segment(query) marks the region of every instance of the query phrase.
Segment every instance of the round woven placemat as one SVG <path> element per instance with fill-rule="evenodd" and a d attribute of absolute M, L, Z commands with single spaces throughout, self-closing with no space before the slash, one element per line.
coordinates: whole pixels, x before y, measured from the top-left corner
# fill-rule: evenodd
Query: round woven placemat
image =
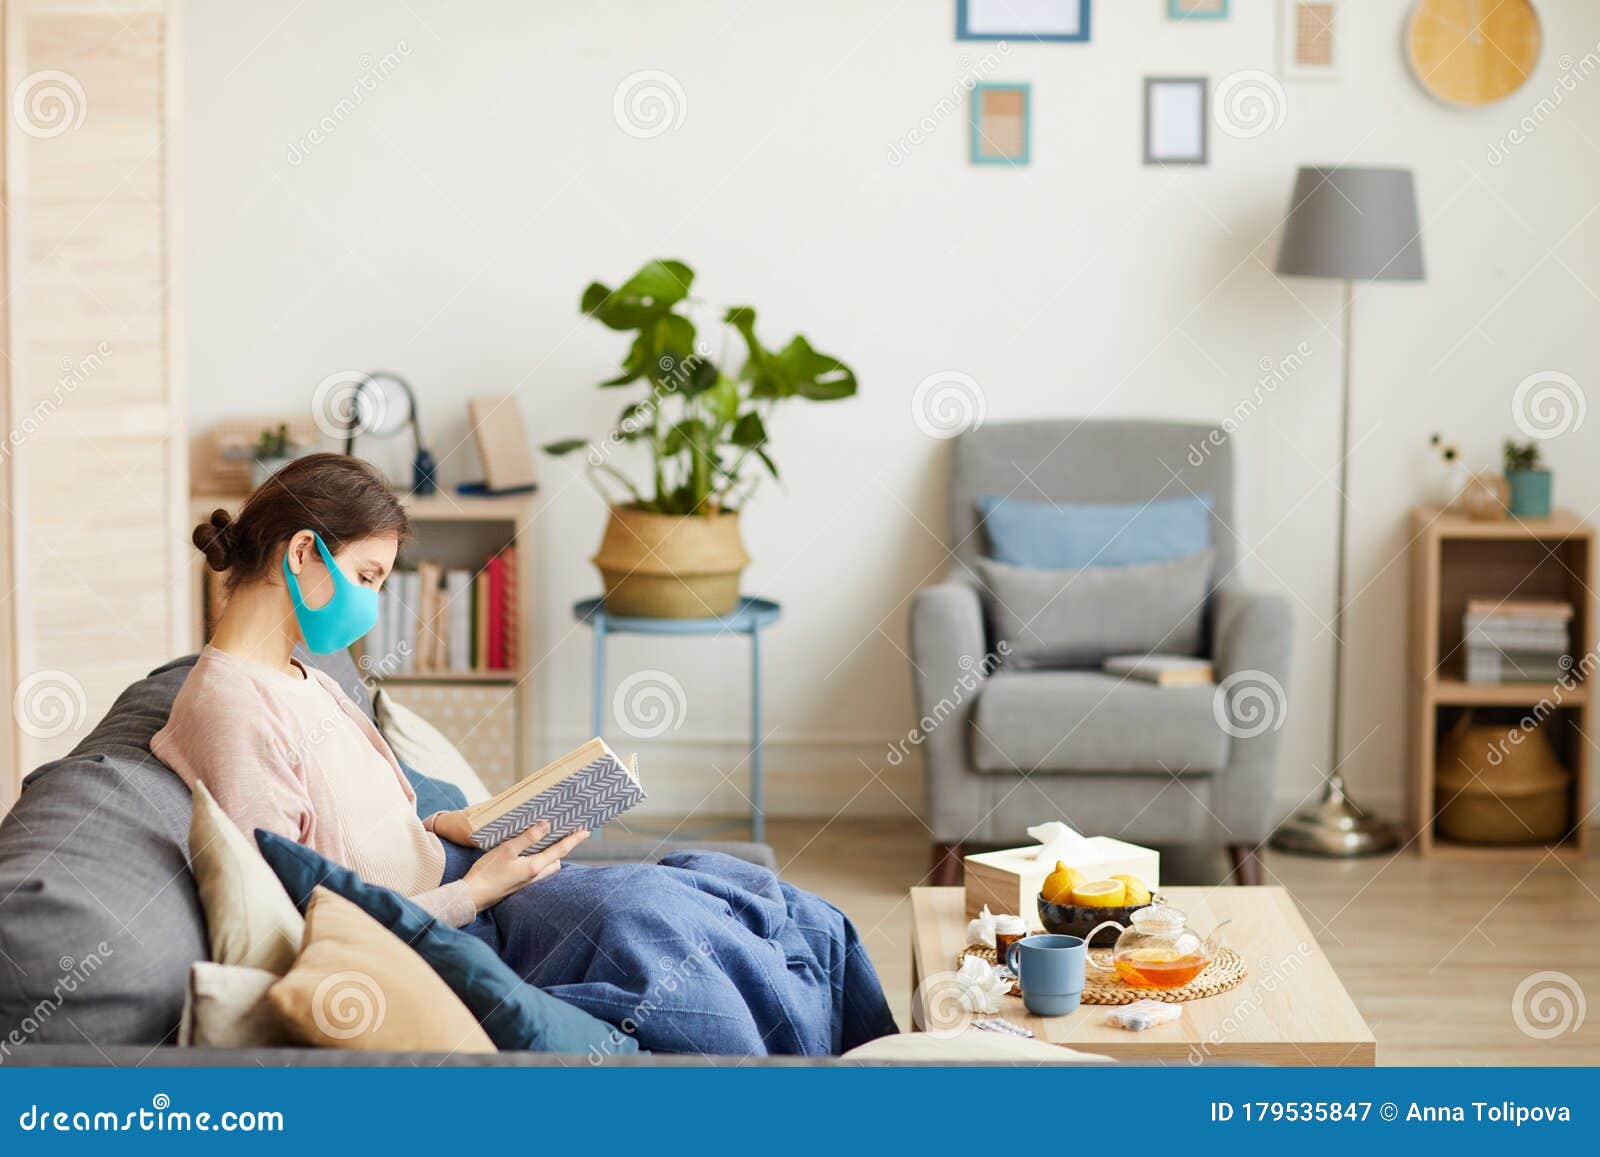
<path fill-rule="evenodd" d="M 1082 998 L 1083 1004 L 1102 1005 L 1130 1004 L 1145 998 L 1169 1002 L 1182 1002 L 1200 999 L 1228 991 L 1242 982 L 1248 973 L 1244 960 L 1235 950 L 1224 946 L 1218 950 L 1217 955 L 1195 979 L 1184 985 L 1173 988 L 1141 988 L 1128 985 L 1120 980 L 1103 980 L 1088 976 Z M 961 958 L 969 955 L 976 956 L 991 964 L 995 963 L 995 950 L 981 945 L 973 945 L 963 950 L 956 962 L 959 968 Z M 1095 950 L 1094 961 L 1109 966 L 1109 953 L 1104 950 Z"/>

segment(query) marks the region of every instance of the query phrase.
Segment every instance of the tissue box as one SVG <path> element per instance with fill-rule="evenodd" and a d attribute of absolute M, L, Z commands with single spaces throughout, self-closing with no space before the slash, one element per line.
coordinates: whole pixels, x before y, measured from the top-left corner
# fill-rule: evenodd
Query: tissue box
<path fill-rule="evenodd" d="M 965 906 L 967 918 L 975 917 L 985 904 L 994 913 L 1021 914 L 1033 929 L 1042 929 L 1036 903 L 1045 878 L 1054 867 L 1054 862 L 1035 861 L 1040 845 L 1028 847 L 976 854 L 965 857 Z M 1121 874 L 1135 875 L 1153 892 L 1159 885 L 1159 852 L 1109 837 L 1089 837 L 1068 862 L 1068 866 L 1083 872 L 1088 880 L 1102 879 Z"/>

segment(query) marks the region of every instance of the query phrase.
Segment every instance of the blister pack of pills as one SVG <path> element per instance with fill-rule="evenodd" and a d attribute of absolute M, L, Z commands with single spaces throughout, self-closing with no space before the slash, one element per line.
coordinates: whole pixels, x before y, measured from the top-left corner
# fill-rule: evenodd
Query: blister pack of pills
<path fill-rule="evenodd" d="M 1141 1000 L 1130 1004 L 1111 1008 L 1105 1019 L 1107 1024 L 1137 1032 L 1176 1020 L 1183 1014 L 1181 1004 L 1151 1000 Z"/>

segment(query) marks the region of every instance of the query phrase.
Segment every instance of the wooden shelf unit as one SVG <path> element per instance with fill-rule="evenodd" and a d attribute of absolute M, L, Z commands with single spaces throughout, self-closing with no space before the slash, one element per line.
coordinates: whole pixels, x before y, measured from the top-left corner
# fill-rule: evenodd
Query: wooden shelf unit
<path fill-rule="evenodd" d="M 528 676 L 533 649 L 532 558 L 527 547 L 533 504 L 531 496 L 468 497 L 442 493 L 425 497 L 401 496 L 413 526 L 413 540 L 401 552 L 399 566 L 407 566 L 424 557 L 447 566 L 477 568 L 492 551 L 514 543 L 518 545 L 519 668 L 503 670 L 394 674 L 381 678 L 365 668 L 362 675 L 372 684 L 392 686 L 401 700 L 407 688 L 453 688 L 487 694 L 511 695 L 514 714 L 513 749 L 506 764 L 512 777 L 499 786 L 507 786 L 529 770 L 525 751 L 532 736 L 533 685 Z M 206 638 L 205 563 L 195 554 L 191 649 L 197 650 Z M 237 514 L 245 494 L 192 494 L 190 526 L 207 518 L 218 507 Z M 440 719 L 433 721 L 450 739 L 461 742 Z"/>
<path fill-rule="evenodd" d="M 1555 511 L 1549 519 L 1473 520 L 1454 510 L 1427 505 L 1413 510 L 1410 525 L 1410 634 L 1407 679 L 1408 698 L 1409 818 L 1418 851 L 1424 855 L 1512 856 L 1556 852 L 1582 855 L 1588 846 L 1589 826 L 1584 815 L 1592 783 L 1596 701 L 1586 680 L 1571 686 L 1537 683 L 1475 684 L 1463 680 L 1463 616 L 1470 599 L 1563 600 L 1573 604 L 1572 643 L 1576 665 L 1597 650 L 1596 611 L 1597 540 L 1594 528 L 1570 511 Z M 1549 703 L 1549 716 L 1542 725 L 1556 728 L 1555 747 L 1573 776 L 1570 807 L 1573 824 L 1568 837 L 1555 845 L 1475 845 L 1440 839 L 1433 826 L 1438 738 L 1468 708 L 1504 713 Z"/>

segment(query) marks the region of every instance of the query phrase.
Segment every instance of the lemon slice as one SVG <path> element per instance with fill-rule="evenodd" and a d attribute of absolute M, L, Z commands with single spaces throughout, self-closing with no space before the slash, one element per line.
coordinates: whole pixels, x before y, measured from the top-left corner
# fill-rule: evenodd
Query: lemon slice
<path fill-rule="evenodd" d="M 1119 880 L 1111 879 L 1086 883 L 1074 888 L 1071 894 L 1072 903 L 1087 907 L 1118 907 L 1125 904 L 1126 886 Z"/>

